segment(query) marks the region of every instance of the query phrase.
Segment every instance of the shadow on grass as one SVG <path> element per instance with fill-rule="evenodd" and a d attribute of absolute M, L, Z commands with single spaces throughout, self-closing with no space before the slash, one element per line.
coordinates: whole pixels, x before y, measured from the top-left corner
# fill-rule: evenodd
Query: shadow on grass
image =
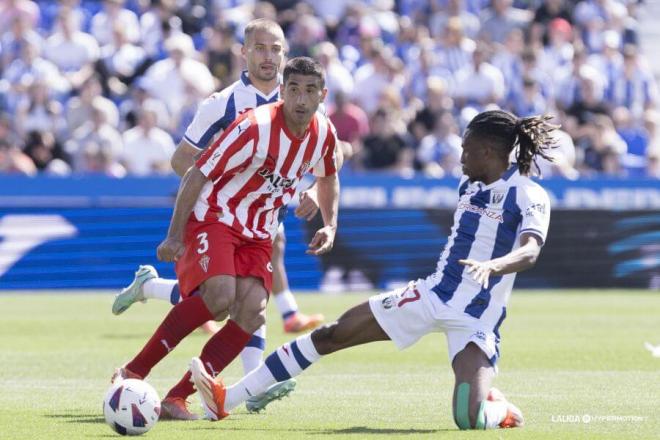
<path fill-rule="evenodd" d="M 68 423 L 73 423 L 80 424 L 78 423 L 86 424 L 90 424 L 105 423 L 105 418 L 97 415 L 87 415 L 70 413 L 68 414 L 45 414 L 44 417 L 48 418 L 65 420 Z"/>
<path fill-rule="evenodd" d="M 357 426 L 339 429 L 318 429 L 292 428 L 288 429 L 284 428 L 243 428 L 227 426 L 221 427 L 223 432 L 233 431 L 237 432 L 291 432 L 304 433 L 308 435 L 350 435 L 361 434 L 366 436 L 371 435 L 390 435 L 394 434 L 403 435 L 415 435 L 428 434 L 455 433 L 456 429 L 419 429 L 411 428 L 407 429 L 395 428 L 371 428 L 364 426 Z M 191 430 L 217 430 L 217 426 L 204 427 L 191 425 Z"/>

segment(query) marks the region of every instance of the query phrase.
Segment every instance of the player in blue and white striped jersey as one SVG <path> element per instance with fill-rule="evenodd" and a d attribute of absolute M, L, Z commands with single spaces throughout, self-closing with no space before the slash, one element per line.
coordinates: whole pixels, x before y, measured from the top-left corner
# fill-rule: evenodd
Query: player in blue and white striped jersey
<path fill-rule="evenodd" d="M 462 429 L 479 429 L 522 426 L 524 422 L 521 411 L 506 400 L 501 392 L 491 387 L 499 355 L 499 328 L 506 316 L 506 307 L 516 273 L 533 266 L 546 239 L 550 213 L 549 199 L 545 191 L 528 177 L 535 156 L 548 157 L 544 151 L 551 143 L 550 133 L 555 127 L 547 123 L 549 117 L 518 118 L 504 111 L 489 111 L 477 115 L 469 124 L 464 135 L 461 160 L 465 176 L 460 182 L 458 203 L 451 234 L 434 273 L 426 278 L 413 281 L 405 288 L 377 295 L 344 313 L 338 320 L 280 347 L 266 358 L 265 363 L 228 389 L 207 374 L 197 357 L 191 363 L 192 376 L 209 417 L 216 420 L 226 417 L 230 411 L 251 395 L 261 393 L 272 384 L 295 376 L 325 355 L 350 347 L 375 341 L 392 340 L 399 349 L 407 348 L 429 332 L 442 332 L 446 335 L 449 356 L 456 378 L 453 403 L 453 414 L 457 426 Z M 514 151 L 517 163 L 510 165 L 509 158 Z"/>

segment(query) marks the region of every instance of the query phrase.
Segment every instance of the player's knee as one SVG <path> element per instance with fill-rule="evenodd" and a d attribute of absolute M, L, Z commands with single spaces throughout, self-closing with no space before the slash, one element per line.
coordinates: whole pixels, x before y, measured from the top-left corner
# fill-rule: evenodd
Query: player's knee
<path fill-rule="evenodd" d="M 235 292 L 230 289 L 222 289 L 217 286 L 210 285 L 208 286 L 204 286 L 199 290 L 201 290 L 200 294 L 205 304 L 216 320 L 222 320 L 226 318 L 233 303 L 235 298 Z"/>
<path fill-rule="evenodd" d="M 233 318 L 236 323 L 245 331 L 248 333 L 253 333 L 258 330 L 261 326 L 265 324 L 265 317 L 261 310 L 248 310 L 243 307 Z"/>

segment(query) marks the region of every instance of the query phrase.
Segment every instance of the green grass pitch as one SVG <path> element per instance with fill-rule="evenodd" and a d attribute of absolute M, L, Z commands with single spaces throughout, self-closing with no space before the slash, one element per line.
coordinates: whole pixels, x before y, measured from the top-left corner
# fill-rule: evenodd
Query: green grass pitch
<path fill-rule="evenodd" d="M 525 413 L 527 425 L 524 429 L 477 432 L 457 432 L 451 414 L 452 375 L 443 334 L 429 335 L 405 352 L 398 352 L 391 343 L 377 343 L 353 349 L 327 357 L 300 376 L 297 390 L 288 398 L 272 404 L 264 413 L 253 416 L 240 407 L 227 421 L 160 422 L 145 436 L 159 439 L 292 438 L 319 439 L 430 438 L 623 439 L 660 438 L 660 361 L 643 348 L 644 341 L 660 344 L 660 296 L 658 292 L 620 291 L 514 291 L 507 319 L 502 326 L 502 355 L 500 373 L 494 384 Z M 114 368 L 126 361 L 141 348 L 170 305 L 156 301 L 136 305 L 119 318 L 110 314 L 111 292 L 88 292 L 72 295 L 16 292 L 0 294 L 0 439 L 85 439 L 117 437 L 103 421 L 102 400 Z M 206 336 L 196 331 L 160 364 L 147 379 L 162 396 L 179 379 L 191 357 L 198 354 Z M 368 296 L 355 294 L 337 296 L 297 295 L 302 311 L 323 312 L 330 320 Z M 274 306 L 269 305 L 267 353 L 291 337 L 284 334 Z M 235 362 L 224 374 L 229 384 L 241 376 L 240 362 Z M 195 396 L 192 409 L 202 412 Z"/>

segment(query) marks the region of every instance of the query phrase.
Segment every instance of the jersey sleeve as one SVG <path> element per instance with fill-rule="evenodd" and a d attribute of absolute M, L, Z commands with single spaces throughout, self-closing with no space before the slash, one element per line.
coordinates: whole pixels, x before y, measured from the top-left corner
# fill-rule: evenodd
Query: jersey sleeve
<path fill-rule="evenodd" d="M 204 100 L 199 106 L 193 119 L 185 131 L 184 138 L 187 142 L 196 147 L 204 150 L 210 143 L 215 135 L 228 128 L 235 118 L 235 110 L 232 106 L 229 98 L 222 93 L 215 93 Z"/>
<path fill-rule="evenodd" d="M 336 150 L 338 145 L 336 129 L 330 120 L 326 118 L 328 126 L 327 128 L 328 132 L 325 144 L 324 152 L 321 158 L 313 167 L 312 174 L 317 177 L 323 177 L 332 175 L 337 173 L 337 152 Z"/>
<path fill-rule="evenodd" d="M 251 113 L 246 113 L 234 121 L 222 134 L 218 140 L 214 142 L 212 146 L 204 151 L 195 164 L 208 179 L 213 181 L 223 175 L 230 173 L 235 173 L 239 171 L 249 164 L 253 157 L 257 143 L 258 132 L 258 128 L 255 120 L 250 117 Z"/>
<path fill-rule="evenodd" d="M 519 236 L 525 233 L 530 233 L 539 237 L 544 244 L 546 241 L 550 218 L 550 200 L 545 190 L 537 185 L 527 187 L 522 193 L 519 200 L 522 218 Z"/>

